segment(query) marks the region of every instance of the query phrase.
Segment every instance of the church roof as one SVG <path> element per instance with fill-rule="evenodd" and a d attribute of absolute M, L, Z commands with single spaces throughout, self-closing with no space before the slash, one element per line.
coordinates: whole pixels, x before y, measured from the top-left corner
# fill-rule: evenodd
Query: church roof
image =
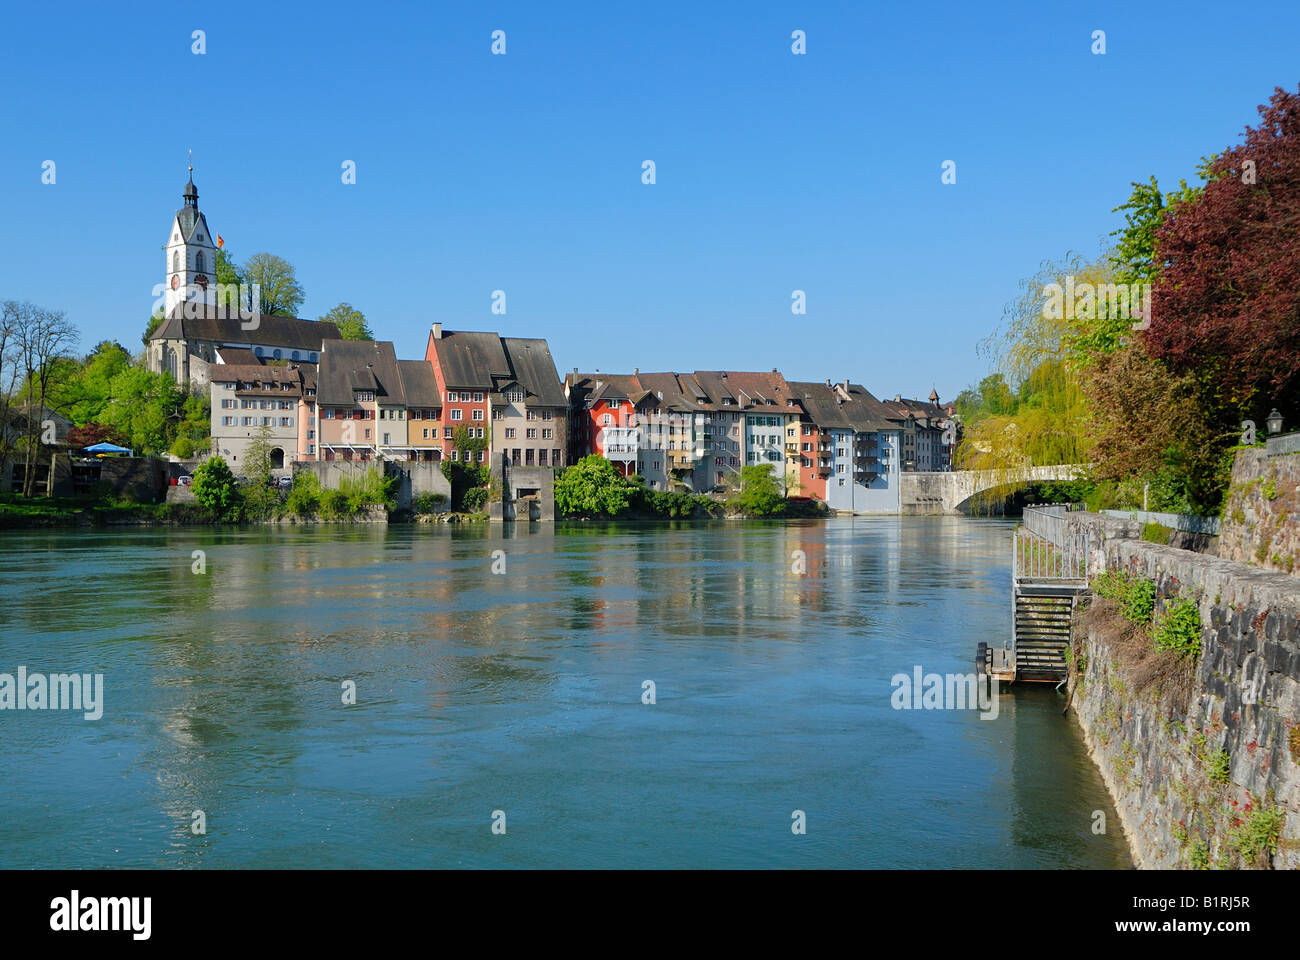
<path fill-rule="evenodd" d="M 342 339 L 334 323 L 263 314 L 256 329 L 245 329 L 236 308 L 220 308 L 211 304 L 193 304 L 179 303 L 174 306 L 168 316 L 150 336 L 150 341 L 164 339 L 211 342 L 216 344 L 259 345 L 320 352 L 325 342 Z M 198 317 L 185 316 L 190 311 L 198 311 Z"/>

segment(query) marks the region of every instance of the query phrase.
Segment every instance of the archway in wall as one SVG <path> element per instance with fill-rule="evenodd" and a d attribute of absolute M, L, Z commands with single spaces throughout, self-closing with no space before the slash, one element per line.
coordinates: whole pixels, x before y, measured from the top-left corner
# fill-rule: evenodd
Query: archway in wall
<path fill-rule="evenodd" d="M 276 447 L 270 451 L 270 459 L 272 469 L 282 469 L 284 465 L 284 452 L 282 448 Z"/>

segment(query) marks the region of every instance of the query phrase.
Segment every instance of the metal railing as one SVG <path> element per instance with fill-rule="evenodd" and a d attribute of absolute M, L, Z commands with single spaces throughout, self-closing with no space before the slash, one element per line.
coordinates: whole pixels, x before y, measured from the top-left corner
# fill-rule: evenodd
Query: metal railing
<path fill-rule="evenodd" d="M 1066 522 L 1067 505 L 1053 505 L 1046 507 L 1025 507 L 1023 514 L 1023 526 L 1013 533 L 1013 577 L 1017 580 L 1027 579 L 1044 580 L 1085 580 L 1087 576 L 1087 563 L 1090 545 L 1090 531 L 1073 528 Z"/>

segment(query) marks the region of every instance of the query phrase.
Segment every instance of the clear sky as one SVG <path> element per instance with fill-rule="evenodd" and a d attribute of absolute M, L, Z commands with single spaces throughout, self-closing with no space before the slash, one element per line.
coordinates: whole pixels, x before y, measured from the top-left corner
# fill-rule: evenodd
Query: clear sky
<path fill-rule="evenodd" d="M 67 310 L 88 347 L 107 337 L 138 351 L 192 147 L 201 209 L 237 260 L 265 249 L 293 262 L 308 296 L 301 315 L 315 318 L 343 299 L 365 311 L 378 338 L 395 340 L 400 357 L 422 357 L 430 323 L 548 338 L 559 369 L 781 369 L 789 379 L 855 379 L 880 395 L 952 395 L 988 372 L 975 348 L 1042 260 L 1098 251 L 1135 179 L 1193 177 L 1197 159 L 1235 142 L 1275 86 L 1300 82 L 1300 3 L 1083 2 L 975 3 L 530 3 L 5 4 L 0 22 L 0 296 Z M 792 290 L 806 290 L 807 315 L 791 315 Z M 491 55 L 491 31 L 506 31 L 506 55 Z M 806 31 L 807 55 L 791 53 L 793 30 Z M 506 291 L 506 316 L 490 312 L 495 289 Z M 943 161 L 956 162 L 957 184 L 941 184 Z M 206 30 L 206 54 L 192 54 L 193 30 Z M 43 160 L 56 161 L 56 184 L 41 183 Z M 656 184 L 642 184 L 642 161 L 656 162 Z M 356 162 L 356 184 L 340 182 L 345 160 Z M 1105 30 L 1106 54 L 1091 53 L 1096 29 Z"/>

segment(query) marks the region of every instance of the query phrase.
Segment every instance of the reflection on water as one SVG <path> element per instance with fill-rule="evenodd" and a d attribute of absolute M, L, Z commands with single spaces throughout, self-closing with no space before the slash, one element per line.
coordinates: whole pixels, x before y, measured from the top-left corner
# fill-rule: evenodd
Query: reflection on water
<path fill-rule="evenodd" d="M 1003 693 L 996 721 L 965 711 L 893 711 L 890 678 L 901 671 L 969 672 L 978 641 L 1004 642 L 1010 620 L 1007 523 L 956 518 L 860 518 L 818 522 L 649 525 L 418 526 L 108 532 L 8 532 L 0 541 L 0 670 L 103 671 L 107 693 L 103 720 L 52 712 L 0 712 L 0 866 L 430 867 L 457 866 L 1124 867 L 1130 864 L 1113 811 L 1059 695 L 1049 688 Z M 1092 835 L 1092 811 L 1105 810 L 1111 833 Z M 507 835 L 490 834 L 492 810 L 507 812 Z M 791 811 L 806 811 L 808 834 L 791 834 Z M 190 833 L 192 811 L 205 811 L 208 834 Z M 192 550 L 206 551 L 207 574 L 191 573 Z M 507 574 L 491 574 L 492 551 L 506 551 Z M 356 682 L 356 706 L 341 703 L 345 680 Z M 657 703 L 642 704 L 642 682 L 655 681 Z"/>

